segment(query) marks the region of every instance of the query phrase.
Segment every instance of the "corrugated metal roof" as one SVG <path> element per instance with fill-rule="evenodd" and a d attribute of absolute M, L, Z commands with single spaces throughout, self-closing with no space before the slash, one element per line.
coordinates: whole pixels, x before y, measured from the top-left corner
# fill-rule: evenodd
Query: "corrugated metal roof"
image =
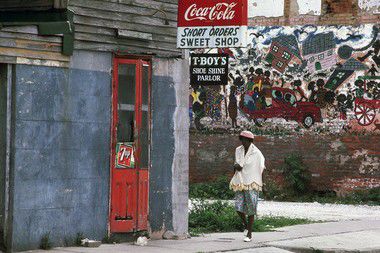
<path fill-rule="evenodd" d="M 288 48 L 290 52 L 300 59 L 302 59 L 300 53 L 299 47 L 298 46 L 298 42 L 295 36 L 293 35 L 282 35 L 273 39 L 272 42 L 276 42 L 280 44 L 282 46 Z"/>
<path fill-rule="evenodd" d="M 361 62 L 356 59 L 352 58 L 351 58 L 345 62 L 342 66 L 341 69 L 346 70 L 350 70 L 354 71 L 361 70 L 368 70 L 368 66 L 367 66 Z"/>
<path fill-rule="evenodd" d="M 328 32 L 330 33 L 314 34 L 309 36 L 303 43 L 302 49 L 304 57 L 305 56 L 311 54 L 315 54 L 327 51 L 336 47 L 336 43 L 334 39 L 334 35 L 333 32 Z"/>

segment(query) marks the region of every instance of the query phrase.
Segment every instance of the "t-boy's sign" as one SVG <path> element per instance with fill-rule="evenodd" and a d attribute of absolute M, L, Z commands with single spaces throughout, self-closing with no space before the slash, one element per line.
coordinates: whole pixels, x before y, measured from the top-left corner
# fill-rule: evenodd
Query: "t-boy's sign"
<path fill-rule="evenodd" d="M 177 48 L 215 48 L 238 47 L 247 47 L 247 0 L 180 0 L 178 6 L 178 21 Z"/>
<path fill-rule="evenodd" d="M 226 85 L 228 81 L 228 54 L 191 54 L 190 77 L 190 85 Z"/>

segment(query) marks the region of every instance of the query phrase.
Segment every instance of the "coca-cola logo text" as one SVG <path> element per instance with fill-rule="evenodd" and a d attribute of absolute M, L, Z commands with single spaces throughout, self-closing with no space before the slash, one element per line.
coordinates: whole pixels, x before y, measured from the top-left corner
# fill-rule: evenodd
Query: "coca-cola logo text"
<path fill-rule="evenodd" d="M 215 6 L 211 7 L 197 7 L 197 4 L 193 4 L 186 10 L 185 15 L 185 20 L 189 21 L 196 20 L 230 20 L 234 19 L 235 15 L 235 11 L 233 9 L 238 4 L 234 2 L 232 3 L 217 3 Z"/>

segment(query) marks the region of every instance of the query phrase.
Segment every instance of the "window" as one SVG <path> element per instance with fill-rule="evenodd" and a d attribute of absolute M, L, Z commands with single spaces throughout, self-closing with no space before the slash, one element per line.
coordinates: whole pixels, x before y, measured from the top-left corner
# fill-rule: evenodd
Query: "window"
<path fill-rule="evenodd" d="M 344 77 L 345 73 L 344 72 L 340 72 L 337 74 L 337 78 L 338 78 L 340 79 Z"/>
<path fill-rule="evenodd" d="M 315 61 L 315 57 L 313 56 L 309 58 L 309 62 L 312 63 Z"/>
<path fill-rule="evenodd" d="M 277 46 L 273 46 L 273 50 L 274 52 L 278 52 L 279 48 Z"/>
<path fill-rule="evenodd" d="M 290 60 L 291 56 L 287 51 L 284 51 L 282 55 L 282 59 L 283 58 L 287 60 Z"/>
<path fill-rule="evenodd" d="M 319 54 L 318 57 L 319 61 L 320 60 L 324 59 L 324 54 Z"/>
<path fill-rule="evenodd" d="M 333 50 L 331 50 L 333 49 L 329 50 L 327 55 L 329 56 L 333 55 Z"/>
<path fill-rule="evenodd" d="M 284 63 L 280 61 L 275 65 L 280 68 L 284 65 Z"/>

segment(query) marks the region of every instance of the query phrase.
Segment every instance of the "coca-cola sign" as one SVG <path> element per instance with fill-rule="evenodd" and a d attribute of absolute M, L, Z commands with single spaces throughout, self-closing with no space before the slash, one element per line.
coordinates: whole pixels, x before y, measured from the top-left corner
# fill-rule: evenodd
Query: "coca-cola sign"
<path fill-rule="evenodd" d="M 178 27 L 177 46 L 180 48 L 201 48 L 224 47 L 242 47 L 246 46 L 247 14 L 247 0 L 179 0 L 178 6 Z"/>
<path fill-rule="evenodd" d="M 235 16 L 235 12 L 234 7 L 238 4 L 235 2 L 231 3 L 219 3 L 212 7 L 198 7 L 197 4 L 193 4 L 187 9 L 185 13 L 185 17 L 184 17 L 186 21 L 201 20 L 207 20 L 211 21 L 218 20 L 233 20 Z"/>

